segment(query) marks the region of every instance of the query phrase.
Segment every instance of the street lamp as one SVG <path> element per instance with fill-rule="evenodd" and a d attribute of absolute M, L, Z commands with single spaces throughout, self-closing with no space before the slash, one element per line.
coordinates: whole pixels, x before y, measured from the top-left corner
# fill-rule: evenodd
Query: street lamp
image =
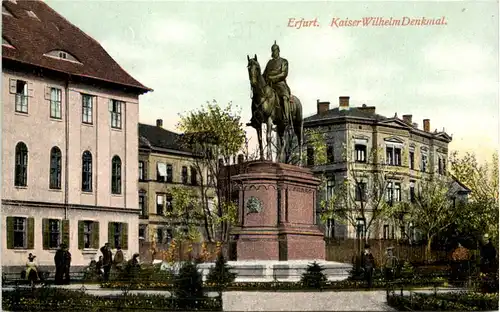
<path fill-rule="evenodd" d="M 358 255 L 360 255 L 362 250 L 361 245 L 363 241 L 364 236 L 365 224 L 365 218 L 362 217 L 358 217 L 356 220 L 356 226 L 358 242 Z"/>

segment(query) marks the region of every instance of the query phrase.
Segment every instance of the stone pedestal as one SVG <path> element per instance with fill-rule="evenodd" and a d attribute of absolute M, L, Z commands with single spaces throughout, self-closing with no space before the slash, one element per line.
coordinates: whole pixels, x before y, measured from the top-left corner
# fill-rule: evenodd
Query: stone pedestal
<path fill-rule="evenodd" d="M 244 164 L 237 175 L 232 176 L 231 180 L 236 186 L 239 191 L 239 198 L 238 225 L 232 229 L 232 233 L 237 241 L 237 260 L 325 260 L 325 247 L 324 236 L 316 224 L 316 190 L 321 181 L 314 177 L 309 169 L 296 166 L 265 161 L 255 161 Z"/>

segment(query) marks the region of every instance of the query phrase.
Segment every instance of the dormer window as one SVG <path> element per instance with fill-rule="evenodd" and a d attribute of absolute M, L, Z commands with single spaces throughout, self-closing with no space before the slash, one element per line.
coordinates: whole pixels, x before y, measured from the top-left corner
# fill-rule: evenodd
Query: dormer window
<path fill-rule="evenodd" d="M 72 55 L 68 52 L 60 50 L 54 50 L 44 54 L 45 56 L 54 58 L 67 61 L 73 62 L 81 64 L 76 57 Z"/>

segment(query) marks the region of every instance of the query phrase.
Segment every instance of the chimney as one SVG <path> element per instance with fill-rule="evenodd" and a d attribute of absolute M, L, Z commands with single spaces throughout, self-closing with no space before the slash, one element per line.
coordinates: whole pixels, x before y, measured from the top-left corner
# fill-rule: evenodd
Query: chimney
<path fill-rule="evenodd" d="M 418 129 L 418 123 L 414 123 L 412 124 L 414 128 Z"/>
<path fill-rule="evenodd" d="M 240 164 L 242 164 L 244 161 L 244 156 L 243 154 L 239 154 L 237 159 L 237 163 Z"/>
<path fill-rule="evenodd" d="M 423 122 L 423 130 L 426 132 L 430 132 L 430 119 L 424 119 Z"/>
<path fill-rule="evenodd" d="M 319 98 L 317 101 L 317 114 L 322 114 L 326 113 L 329 109 L 330 102 L 320 102 Z"/>
<path fill-rule="evenodd" d="M 403 121 L 408 124 L 411 125 L 412 123 L 412 115 L 403 115 L 402 118 L 403 116 Z"/>
<path fill-rule="evenodd" d="M 159 127 L 163 127 L 163 120 L 161 119 L 157 119 L 156 122 L 156 126 Z"/>
<path fill-rule="evenodd" d="M 347 110 L 349 107 L 349 96 L 340 96 L 339 99 L 339 110 Z"/>
<path fill-rule="evenodd" d="M 373 114 L 374 116 L 376 108 L 375 106 L 368 106 L 365 104 L 364 104 L 360 107 L 358 107 L 358 109 L 369 114 Z"/>

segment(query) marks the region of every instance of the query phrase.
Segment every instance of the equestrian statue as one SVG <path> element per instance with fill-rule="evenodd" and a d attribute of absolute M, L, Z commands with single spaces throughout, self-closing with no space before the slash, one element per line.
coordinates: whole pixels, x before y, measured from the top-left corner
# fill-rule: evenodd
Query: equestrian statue
<path fill-rule="evenodd" d="M 276 126 L 276 130 L 278 138 L 278 148 L 277 161 L 283 161 L 285 157 L 286 142 L 291 142 L 291 139 L 284 140 L 287 132 L 293 132 L 297 138 L 299 158 L 299 165 L 302 158 L 303 125 L 302 110 L 302 106 L 300 101 L 296 96 L 292 95 L 289 87 L 286 82 L 288 74 L 288 61 L 280 56 L 280 50 L 275 41 L 271 48 L 272 57 L 267 64 L 263 74 L 261 73 L 261 69 L 256 55 L 251 59 L 247 54 L 248 65 L 247 65 L 252 93 L 252 117 L 250 121 L 247 125 L 256 129 L 258 137 L 260 155 L 260 159 L 264 160 L 264 150 L 262 140 L 262 124 L 265 123 L 267 130 L 266 136 L 267 144 L 267 151 L 266 160 L 272 160 L 272 150 L 271 148 L 273 125 Z M 290 129 L 294 131 L 286 131 Z"/>

